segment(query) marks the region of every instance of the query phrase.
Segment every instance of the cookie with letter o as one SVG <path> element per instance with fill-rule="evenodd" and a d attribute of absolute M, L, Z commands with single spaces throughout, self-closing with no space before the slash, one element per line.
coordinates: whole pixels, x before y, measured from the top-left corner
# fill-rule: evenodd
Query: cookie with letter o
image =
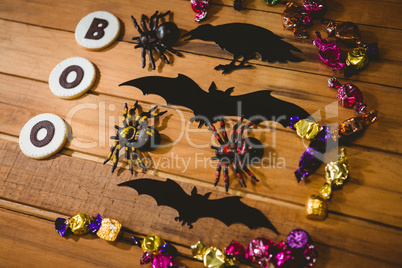
<path fill-rule="evenodd" d="M 120 24 L 118 18 L 112 14 L 108 12 L 104 11 L 96 11 L 85 16 L 78 24 L 75 31 L 75 37 L 77 42 L 82 46 L 88 49 L 95 50 L 102 49 L 112 44 L 117 38 L 119 34 L 120 30 Z"/>
<path fill-rule="evenodd" d="M 84 58 L 80 57 L 71 57 L 61 62 L 54 68 L 49 77 L 49 87 L 52 92 L 57 96 L 64 99 L 70 99 L 75 98 L 80 96 L 90 89 L 94 82 L 96 77 L 96 73 L 94 65 L 88 60 Z"/>
<path fill-rule="evenodd" d="M 49 113 L 45 113 L 36 116 L 31 119 L 25 124 L 20 133 L 19 140 L 19 145 L 22 152 L 27 156 L 36 159 L 41 159 L 49 157 L 58 152 L 64 145 L 67 139 L 67 128 L 63 119 L 54 114 Z"/>

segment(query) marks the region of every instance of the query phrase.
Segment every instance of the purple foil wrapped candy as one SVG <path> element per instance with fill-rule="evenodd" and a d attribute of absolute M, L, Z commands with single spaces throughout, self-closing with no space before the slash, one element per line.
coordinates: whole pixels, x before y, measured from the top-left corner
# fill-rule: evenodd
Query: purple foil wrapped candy
<path fill-rule="evenodd" d="M 161 254 L 159 254 L 155 256 L 152 261 L 152 268 L 162 268 L 177 267 L 177 263 L 171 257 Z"/>
<path fill-rule="evenodd" d="M 297 116 L 290 117 L 289 120 L 289 126 L 292 130 L 296 130 L 297 129 L 293 126 L 300 120 L 299 116 L 295 115 Z"/>
<path fill-rule="evenodd" d="M 303 0 L 303 7 L 314 17 L 318 17 L 322 16 L 323 13 L 325 8 L 325 1 L 323 0 Z"/>
<path fill-rule="evenodd" d="M 310 240 L 310 238 L 307 232 L 301 229 L 294 229 L 288 234 L 287 238 L 287 242 L 290 248 L 296 249 L 305 248 L 308 244 Z"/>
<path fill-rule="evenodd" d="M 102 221 L 102 218 L 100 214 L 98 213 L 97 217 L 95 219 L 91 220 L 89 224 L 89 228 L 91 233 L 96 233 L 99 229 L 101 225 Z"/>
<path fill-rule="evenodd" d="M 228 246 L 224 248 L 227 255 L 229 255 L 238 260 L 244 258 L 245 254 L 245 249 L 243 245 L 238 242 L 233 240 Z"/>
<path fill-rule="evenodd" d="M 323 162 L 323 154 L 336 144 L 336 140 L 333 136 L 329 126 L 322 126 L 320 131 L 317 135 L 315 139 L 311 142 L 309 146 L 306 150 L 302 155 L 299 161 L 299 168 L 294 172 L 298 182 L 306 178 L 316 171 Z"/>
<path fill-rule="evenodd" d="M 196 14 L 195 19 L 196 22 L 199 22 L 206 18 L 207 14 L 207 10 L 209 9 L 209 0 L 191 0 L 191 5 L 193 10 Z"/>
<path fill-rule="evenodd" d="M 320 33 L 316 31 L 317 38 L 313 39 L 312 43 L 313 45 L 318 47 L 319 49 L 318 55 L 322 62 L 327 65 L 333 67 L 333 70 L 339 70 L 345 67 L 345 63 L 341 62 L 342 51 L 341 50 L 337 43 L 328 43 L 327 39 L 322 39 Z"/>
<path fill-rule="evenodd" d="M 58 233 L 63 237 L 67 234 L 66 233 L 68 226 L 68 220 L 58 217 L 55 221 L 55 228 Z"/>

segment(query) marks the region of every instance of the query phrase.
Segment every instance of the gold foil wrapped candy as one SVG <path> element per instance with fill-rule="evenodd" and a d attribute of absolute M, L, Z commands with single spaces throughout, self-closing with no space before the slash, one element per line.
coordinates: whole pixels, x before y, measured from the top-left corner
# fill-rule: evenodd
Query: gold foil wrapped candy
<path fill-rule="evenodd" d="M 323 220 L 326 218 L 327 214 L 328 207 L 327 204 L 327 200 L 317 195 L 312 195 L 308 198 L 306 206 L 306 217 L 310 219 Z"/>
<path fill-rule="evenodd" d="M 97 234 L 97 236 L 105 240 L 110 241 L 115 241 L 117 238 L 120 232 L 122 225 L 116 220 L 107 218 L 103 218 L 105 219 L 102 219 L 101 225 L 99 229 L 96 234 Z"/>
<path fill-rule="evenodd" d="M 298 136 L 302 137 L 303 139 L 310 140 L 314 139 L 319 132 L 321 127 L 318 123 L 312 121 L 307 119 L 301 119 L 303 120 L 299 120 L 294 126 L 296 128 L 296 132 Z"/>
<path fill-rule="evenodd" d="M 74 234 L 78 235 L 85 234 L 89 232 L 89 227 L 90 219 L 91 219 L 89 215 L 82 213 L 80 213 L 72 217 L 68 220 L 69 227 Z"/>
<path fill-rule="evenodd" d="M 319 192 L 322 198 L 327 199 L 327 200 L 330 199 L 332 192 L 332 188 L 331 184 L 327 183 L 325 183 L 321 188 Z"/>
<path fill-rule="evenodd" d="M 368 65 L 369 61 L 369 56 L 366 48 L 363 47 L 354 48 L 354 49 L 348 53 L 346 60 L 346 65 L 354 67 L 356 70 L 360 70 L 364 68 Z"/>
<path fill-rule="evenodd" d="M 211 247 L 207 249 L 206 250 L 203 259 L 204 266 L 210 268 L 217 268 L 224 267 L 224 265 L 226 262 L 226 255 L 224 251 L 215 247 Z"/>
<path fill-rule="evenodd" d="M 203 261 L 203 259 L 205 252 L 207 248 L 202 242 L 198 241 L 196 244 L 191 246 L 192 254 L 194 258 L 198 260 Z"/>
<path fill-rule="evenodd" d="M 338 161 L 328 163 L 325 168 L 325 177 L 328 184 L 332 186 L 342 186 L 345 180 L 348 178 L 349 172 L 345 148 L 341 148 L 341 155 Z"/>
<path fill-rule="evenodd" d="M 156 235 L 152 234 L 144 238 L 141 246 L 144 251 L 149 251 L 155 253 L 157 253 L 159 249 L 165 242 L 163 239 Z"/>

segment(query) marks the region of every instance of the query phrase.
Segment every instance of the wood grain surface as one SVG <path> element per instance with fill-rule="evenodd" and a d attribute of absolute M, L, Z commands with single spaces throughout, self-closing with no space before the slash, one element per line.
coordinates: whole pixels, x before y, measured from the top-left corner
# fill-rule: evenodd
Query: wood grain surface
<path fill-rule="evenodd" d="M 255 24 L 269 29 L 303 51 L 301 63 L 274 64 L 253 60 L 254 69 L 236 71 L 226 76 L 212 69 L 215 65 L 230 63 L 231 55 L 221 50 L 214 44 L 197 40 L 189 42 L 180 39 L 174 46 L 184 57 L 168 56 L 173 64 L 167 65 L 156 56 L 157 69 L 153 71 L 149 65 L 142 70 L 140 50 L 134 50 L 131 38 L 138 35 L 131 22 L 130 15 L 140 18 L 141 14 L 152 15 L 156 10 L 173 12 L 168 20 L 174 21 L 183 33 L 198 26 L 188 0 L 145 1 L 103 0 L 95 1 L 1 0 L 0 8 L 0 267 L 138 267 L 142 250 L 130 243 L 129 233 L 142 237 L 154 233 L 175 245 L 180 252 L 179 261 L 189 267 L 203 267 L 202 263 L 192 259 L 189 247 L 200 239 L 204 244 L 224 248 L 234 239 L 245 245 L 253 238 L 263 236 L 278 242 L 296 227 L 309 232 L 317 246 L 319 257 L 314 267 L 402 267 L 402 184 L 399 174 L 402 150 L 402 107 L 401 103 L 402 25 L 399 15 L 402 11 L 402 1 L 344 0 L 329 1 L 324 19 L 358 23 L 364 42 L 379 42 L 381 60 L 372 62 L 365 70 L 349 79 L 319 61 L 316 47 L 310 44 L 316 30 L 326 35 L 318 19 L 308 30 L 311 38 L 300 40 L 283 28 L 280 20 L 284 4 L 268 7 L 263 0 L 247 0 L 241 12 L 234 11 L 231 0 L 214 0 L 205 22 L 215 25 L 236 22 Z M 368 128 L 363 134 L 344 144 L 349 158 L 350 178 L 340 191 L 335 191 L 329 205 L 329 216 L 324 222 L 305 219 L 304 206 L 308 195 L 317 194 L 324 181 L 324 165 L 307 180 L 298 184 L 293 174 L 307 145 L 291 129 L 266 121 L 248 133 L 269 146 L 263 155 L 266 161 L 251 168 L 261 182 L 253 183 L 246 177 L 247 188 L 243 188 L 230 170 L 230 192 L 225 192 L 222 181 L 214 188 L 216 161 L 209 160 L 214 154 L 209 145 L 217 143 L 210 131 L 188 121 L 194 114 L 186 107 L 166 106 L 166 101 L 157 95 L 144 96 L 138 88 L 117 85 L 135 78 L 153 75 L 176 77 L 180 73 L 187 75 L 206 91 L 214 80 L 219 91 L 235 86 L 233 96 L 264 90 L 272 90 L 275 97 L 297 104 L 313 115 L 321 123 L 339 123 L 354 116 L 353 111 L 339 106 L 336 100 L 336 91 L 327 87 L 327 79 L 335 75 L 344 83 L 353 83 L 359 87 L 369 108 L 379 110 L 379 120 Z M 241 224 L 226 225 L 212 218 L 203 218 L 194 223 L 192 230 L 176 221 L 177 211 L 165 206 L 157 206 L 155 199 L 116 184 L 138 178 L 173 179 L 189 194 L 195 185 L 200 194 L 211 192 L 211 199 L 240 195 L 243 202 L 262 211 L 278 230 L 279 236 L 264 227 L 252 230 Z M 123 155 L 116 171 L 112 174 L 110 164 L 102 165 L 112 143 L 108 137 L 115 134 L 114 124 L 121 124 L 124 103 L 132 104 L 136 100 L 140 100 L 140 110 L 148 109 L 156 104 L 168 112 L 158 120 L 150 120 L 162 135 L 162 147 L 144 155 L 149 161 L 150 167 L 146 174 L 136 166 L 132 176 Z M 19 148 L 18 137 L 22 127 L 31 118 L 42 113 L 55 113 L 65 120 L 70 130 L 67 144 L 59 153 L 45 160 L 36 160 L 26 157 Z M 85 57 L 96 66 L 97 78 L 91 90 L 77 99 L 69 100 L 58 99 L 49 89 L 48 80 L 51 71 L 60 61 L 73 56 Z M 128 231 L 120 242 L 110 243 L 90 235 L 62 238 L 54 231 L 53 222 L 57 217 L 68 217 L 77 213 L 100 214 L 120 221 Z M 108 48 L 98 51 L 87 51 L 75 42 L 74 29 L 82 17 L 99 9 L 111 12 L 119 18 L 122 28 L 119 38 Z M 237 118 L 233 117 L 227 119 L 227 128 L 232 127 Z"/>

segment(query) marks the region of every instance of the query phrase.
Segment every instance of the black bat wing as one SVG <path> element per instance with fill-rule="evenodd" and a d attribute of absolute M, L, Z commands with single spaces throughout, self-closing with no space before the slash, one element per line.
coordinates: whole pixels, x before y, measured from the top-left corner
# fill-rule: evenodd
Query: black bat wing
<path fill-rule="evenodd" d="M 276 98 L 271 95 L 272 91 L 268 90 L 259 91 L 243 95 L 236 96 L 232 96 L 230 102 L 234 107 L 234 103 L 241 103 L 241 112 L 246 118 L 253 119 L 261 119 L 261 121 L 275 121 L 279 123 L 284 127 L 289 126 L 289 119 L 290 117 L 298 115 L 300 119 L 302 119 L 310 117 L 310 114 L 300 107 L 292 103 L 285 101 Z"/>
<path fill-rule="evenodd" d="M 199 212 L 201 217 L 212 217 L 217 219 L 229 226 L 235 223 L 241 223 L 245 225 L 251 229 L 255 229 L 261 227 L 267 228 L 278 234 L 277 229 L 273 225 L 260 210 L 256 209 L 245 204 L 240 201 L 241 197 L 237 196 L 233 196 L 214 200 L 207 200 L 202 208 Z"/>
<path fill-rule="evenodd" d="M 127 186 L 132 188 L 137 191 L 139 195 L 145 194 L 150 196 L 154 198 L 158 206 L 164 205 L 176 209 L 179 213 L 182 209 L 182 206 L 189 201 L 190 197 L 174 180 L 168 179 L 165 182 L 151 179 L 144 178 L 140 179 L 133 180 L 118 184 L 118 186 Z"/>
<path fill-rule="evenodd" d="M 118 86 L 126 85 L 135 87 L 141 90 L 144 95 L 155 94 L 160 96 L 165 99 L 168 105 L 174 105 L 183 106 L 193 110 L 194 114 L 199 114 L 200 106 L 204 106 L 209 100 L 208 93 L 203 90 L 190 78 L 182 74 L 178 74 L 178 78 L 172 78 L 157 76 L 151 76 L 134 79 L 123 83 Z"/>

